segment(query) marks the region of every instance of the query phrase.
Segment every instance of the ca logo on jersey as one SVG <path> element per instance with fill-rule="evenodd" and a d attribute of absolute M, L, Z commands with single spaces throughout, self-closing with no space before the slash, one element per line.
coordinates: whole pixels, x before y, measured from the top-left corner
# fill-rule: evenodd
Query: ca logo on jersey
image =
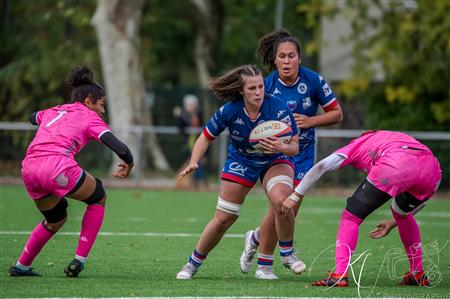
<path fill-rule="evenodd" d="M 294 111 L 295 110 L 297 106 L 297 102 L 294 100 L 288 100 L 286 103 L 288 107 L 291 111 Z"/>
<path fill-rule="evenodd" d="M 304 94 L 306 93 L 308 89 L 306 84 L 304 83 L 300 83 L 298 86 L 297 90 L 300 94 Z"/>
<path fill-rule="evenodd" d="M 245 176 L 244 175 L 247 170 L 247 167 L 244 167 L 237 162 L 232 162 L 229 166 L 229 171 L 230 173 L 234 173 L 241 176 Z"/>

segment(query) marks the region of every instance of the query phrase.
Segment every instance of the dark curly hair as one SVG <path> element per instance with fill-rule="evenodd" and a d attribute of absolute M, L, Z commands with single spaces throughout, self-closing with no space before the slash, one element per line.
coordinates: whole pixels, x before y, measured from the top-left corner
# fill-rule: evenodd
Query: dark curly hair
<path fill-rule="evenodd" d="M 99 99 L 105 96 L 105 89 L 93 80 L 93 73 L 90 68 L 84 65 L 85 66 L 76 67 L 72 69 L 70 74 L 66 81 L 66 83 L 72 87 L 71 98 L 71 102 L 83 102 L 85 98 L 90 97 L 93 103 L 94 103 Z"/>

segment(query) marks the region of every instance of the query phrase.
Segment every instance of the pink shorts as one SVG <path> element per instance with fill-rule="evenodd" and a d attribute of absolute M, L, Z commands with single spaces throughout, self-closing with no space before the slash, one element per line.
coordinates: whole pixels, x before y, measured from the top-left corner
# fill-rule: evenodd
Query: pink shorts
<path fill-rule="evenodd" d="M 69 193 L 75 186 L 82 174 L 82 170 L 78 165 L 76 161 L 68 157 L 57 155 L 50 155 L 52 156 L 30 157 L 26 157 L 22 162 L 22 177 L 27 191 L 33 200 L 38 200 L 51 194 L 58 197 L 62 197 Z"/>
<path fill-rule="evenodd" d="M 420 200 L 424 200 L 429 198 L 436 192 L 442 177 L 442 173 L 437 159 L 433 156 L 431 152 L 419 150 L 407 149 L 400 148 L 389 152 L 382 156 L 371 169 L 368 175 L 368 180 L 379 189 L 394 197 L 404 192 L 407 192 Z"/>

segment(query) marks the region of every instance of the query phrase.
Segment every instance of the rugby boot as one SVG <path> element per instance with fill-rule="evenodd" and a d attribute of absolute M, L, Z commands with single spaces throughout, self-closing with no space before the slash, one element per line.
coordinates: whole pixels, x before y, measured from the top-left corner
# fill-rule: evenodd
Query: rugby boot
<path fill-rule="evenodd" d="M 197 273 L 198 269 L 197 267 L 188 262 L 182 268 L 177 274 L 176 277 L 177 279 L 184 280 L 192 279 L 195 274 Z"/>
<path fill-rule="evenodd" d="M 11 277 L 30 276 L 38 277 L 42 276 L 40 273 L 33 271 L 32 267 L 27 270 L 23 270 L 15 266 L 11 266 L 8 272 L 10 276 Z"/>
<path fill-rule="evenodd" d="M 327 277 L 321 280 L 313 282 L 311 286 L 318 286 L 339 287 L 349 287 L 348 276 L 346 273 L 345 275 L 333 273 L 329 273 Z"/>
<path fill-rule="evenodd" d="M 272 266 L 260 265 L 259 265 L 255 273 L 255 277 L 259 279 L 270 280 L 275 280 L 279 278 L 273 273 L 273 271 Z"/>
<path fill-rule="evenodd" d="M 252 265 L 258 246 L 253 245 L 252 241 L 251 241 L 254 230 L 249 230 L 245 235 L 244 250 L 240 258 L 240 267 L 242 272 L 245 273 L 249 273 L 251 269 Z"/>
<path fill-rule="evenodd" d="M 64 270 L 64 274 L 65 273 L 67 277 L 69 277 L 73 278 L 78 277 L 79 273 L 83 270 L 84 266 L 84 263 L 83 263 L 77 259 L 73 259 L 69 264 Z"/>
<path fill-rule="evenodd" d="M 421 272 L 414 272 L 416 273 L 411 272 L 407 272 L 403 277 L 402 282 L 401 280 L 400 285 L 405 285 L 424 286 L 429 286 L 430 284 L 428 277 L 424 271 L 419 271 Z"/>
<path fill-rule="evenodd" d="M 298 258 L 296 253 L 294 251 L 292 254 L 285 256 L 281 256 L 281 260 L 283 265 L 287 268 L 291 270 L 294 274 L 299 274 L 303 273 L 306 269 L 306 265 Z"/>

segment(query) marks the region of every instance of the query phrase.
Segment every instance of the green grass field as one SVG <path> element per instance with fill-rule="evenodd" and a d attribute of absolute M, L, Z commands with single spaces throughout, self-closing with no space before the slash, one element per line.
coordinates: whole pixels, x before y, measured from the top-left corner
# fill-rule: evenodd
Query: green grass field
<path fill-rule="evenodd" d="M 216 193 L 207 193 L 110 189 L 105 220 L 99 237 L 79 278 L 71 279 L 64 276 L 63 269 L 74 255 L 81 219 L 85 205 L 69 200 L 69 219 L 59 234 L 51 240 L 36 259 L 32 266 L 44 276 L 37 278 L 10 278 L 7 273 L 8 267 L 16 261 L 25 243 L 29 233 L 42 218 L 27 195 L 23 187 L 0 186 L 0 242 L 1 246 L 0 267 L 0 297 L 167 297 L 188 296 L 309 297 L 388 297 L 445 298 L 450 297 L 449 263 L 450 259 L 450 201 L 432 200 L 417 217 L 420 223 L 425 251 L 424 264 L 435 284 L 431 288 L 399 287 L 398 283 L 403 273 L 409 268 L 396 230 L 384 239 L 370 240 L 368 233 L 378 221 L 390 217 L 388 204 L 369 217 L 361 227 L 357 255 L 365 252 L 369 254 L 363 266 L 363 258 L 354 265 L 355 273 L 364 287 L 359 290 L 352 278 L 350 289 L 330 289 L 310 287 L 311 281 L 322 278 L 334 263 L 334 244 L 338 221 L 345 204 L 345 198 L 308 197 L 304 202 L 297 218 L 295 242 L 301 258 L 310 270 L 300 276 L 295 276 L 281 266 L 276 252 L 275 271 L 280 278 L 276 281 L 261 281 L 254 278 L 254 271 L 246 275 L 240 272 L 239 259 L 243 246 L 243 234 L 258 224 L 268 205 L 263 193 L 255 192 L 250 195 L 243 207 L 240 218 L 229 231 L 227 235 L 210 255 L 194 279 L 190 281 L 176 281 L 175 276 L 194 248 L 200 233 L 213 214 L 217 198 Z"/>

